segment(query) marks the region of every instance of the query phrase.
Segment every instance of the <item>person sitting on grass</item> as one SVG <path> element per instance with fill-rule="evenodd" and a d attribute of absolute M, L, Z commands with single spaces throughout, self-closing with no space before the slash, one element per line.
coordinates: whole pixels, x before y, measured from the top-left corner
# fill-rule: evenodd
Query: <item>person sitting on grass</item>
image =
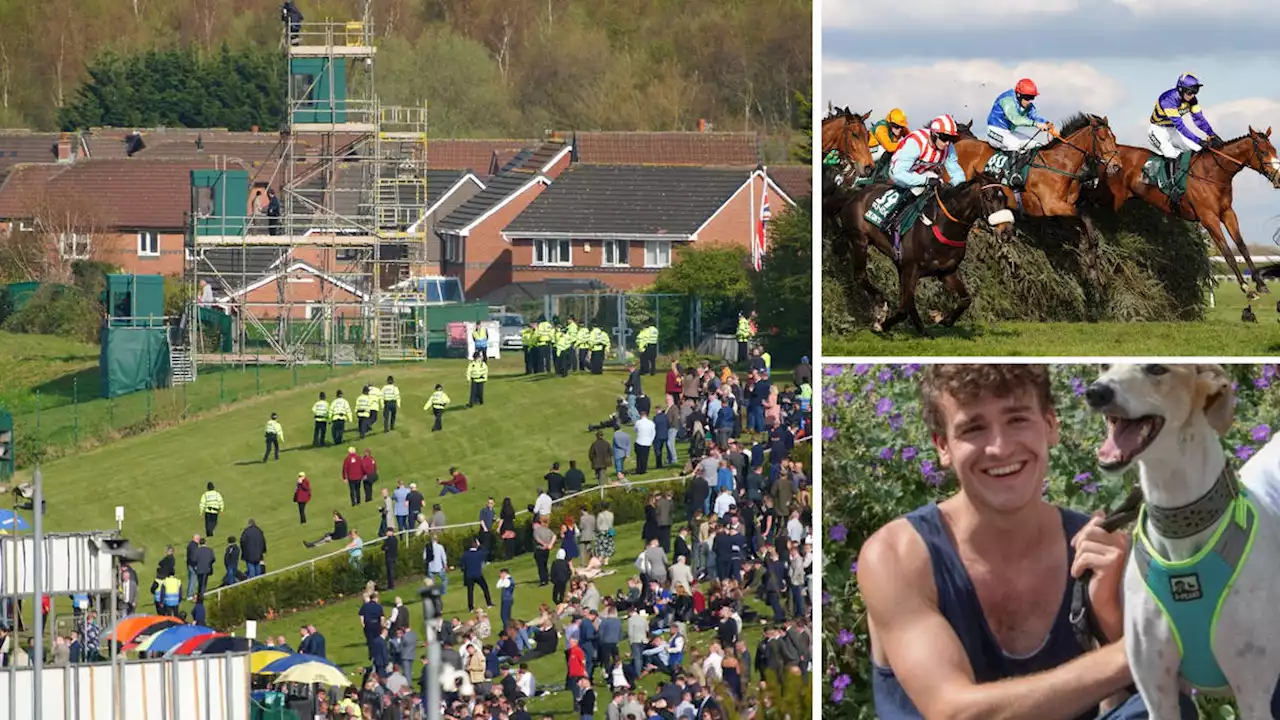
<path fill-rule="evenodd" d="M 335 540 L 347 538 L 349 534 L 347 522 L 343 516 L 335 509 L 333 513 L 334 526 L 332 530 L 314 541 L 309 542 L 305 541 L 303 543 L 305 547 L 310 548 Z"/>

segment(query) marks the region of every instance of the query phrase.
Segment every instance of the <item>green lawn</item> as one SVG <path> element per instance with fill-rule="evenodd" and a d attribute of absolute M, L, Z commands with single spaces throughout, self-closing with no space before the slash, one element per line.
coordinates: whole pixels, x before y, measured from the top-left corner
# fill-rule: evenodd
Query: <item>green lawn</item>
<path fill-rule="evenodd" d="M 325 637 L 327 656 L 354 676 L 352 682 L 358 682 L 361 667 L 368 664 L 368 656 L 357 611 L 360 603 L 359 599 L 349 598 L 323 607 L 287 614 L 279 619 L 258 624 L 258 638 L 283 635 L 296 650 L 300 625 L 313 623 Z M 517 583 L 513 618 L 529 620 L 537 616 L 539 604 L 551 602 L 551 587 L 538 588 L 536 567 L 531 554 L 524 554 L 511 562 L 497 561 L 488 566 L 486 573 L 495 607 L 489 611 L 495 634 L 500 628 L 499 610 L 500 596 L 495 586 L 498 570 L 507 567 Z M 627 578 L 636 572 L 630 563 L 641 550 L 640 523 L 618 527 L 616 553 L 611 566 L 617 573 L 596 580 L 596 585 L 602 596 L 612 595 L 625 586 Z M 397 589 L 380 592 L 381 601 L 388 614 L 397 595 L 413 608 L 413 628 L 423 641 L 421 605 L 417 595 L 421 577 L 397 582 Z M 444 616 L 467 621 L 466 593 L 460 572 L 450 572 L 448 591 L 444 599 Z M 565 667 L 562 655 L 558 653 L 529 663 L 539 685 L 563 684 Z M 528 706 L 531 713 L 562 715 L 572 714 L 571 696 L 566 692 L 556 692 L 549 696 L 533 699 Z M 758 623 L 744 625 L 744 634 L 749 650 L 754 654 L 763 626 Z M 690 634 L 688 648 L 697 647 L 704 651 L 714 636 L 714 631 Z M 642 686 L 651 692 L 665 676 L 654 674 L 642 680 Z M 749 606 L 771 618 L 770 610 L 751 595 Z M 624 658 L 629 657 L 625 634 L 620 650 Z M 409 679 L 416 688 L 420 662 Z M 483 595 L 476 589 L 477 608 L 483 606 Z M 415 544 L 409 552 L 421 554 L 422 544 Z M 606 690 L 600 693 L 606 703 L 608 694 Z"/>
<path fill-rule="evenodd" d="M 169 425 L 242 401 L 283 390 L 343 377 L 368 369 L 364 367 L 305 366 L 294 368 L 271 366 L 202 366 L 195 383 L 108 399 L 100 398 L 99 346 L 52 336 L 0 332 L 0 407 L 15 415 L 19 466 L 30 466 L 34 452 L 40 451 L 47 460 L 63 456 L 77 450 L 90 448 L 124 435 L 133 435 L 155 425 Z M 383 366 L 387 373 L 401 371 L 404 366 Z"/>
<path fill-rule="evenodd" d="M 1006 322 L 983 325 L 963 322 L 951 329 L 925 325 L 930 337 L 920 338 L 905 322 L 883 337 L 865 329 L 846 336 L 827 335 L 823 339 L 823 357 L 920 356 L 1109 356 L 1265 356 L 1280 353 L 1280 322 L 1273 303 L 1280 295 L 1265 295 L 1253 305 L 1259 321 L 1256 325 L 1241 322 L 1240 315 L 1247 301 L 1233 283 L 1223 283 L 1216 291 L 1217 306 L 1209 310 L 1202 322 L 1102 323 L 1056 323 Z"/>

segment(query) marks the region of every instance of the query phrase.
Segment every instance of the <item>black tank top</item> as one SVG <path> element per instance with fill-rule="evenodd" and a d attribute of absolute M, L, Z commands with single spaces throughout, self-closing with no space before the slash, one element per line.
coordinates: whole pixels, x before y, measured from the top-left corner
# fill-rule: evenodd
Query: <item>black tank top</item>
<path fill-rule="evenodd" d="M 938 608 L 961 641 L 978 683 L 986 683 L 1040 672 L 1062 665 L 1084 653 L 1075 637 L 1069 620 L 1071 584 L 1067 583 L 1060 609 L 1043 646 L 1028 657 L 1012 657 L 1003 652 L 985 620 L 976 590 L 943 524 L 941 514 L 936 504 L 931 503 L 906 515 L 907 520 L 923 539 L 929 552 L 938 598 Z M 877 713 L 881 720 L 919 720 L 923 717 L 905 692 L 892 669 L 873 664 L 873 692 Z M 1064 531 L 1068 541 L 1088 522 L 1088 516 L 1069 510 L 1060 509 Z M 1067 542 L 1068 568 L 1073 560 L 1074 550 Z M 1093 718 L 1096 713 L 1090 711 L 1079 718 Z"/>

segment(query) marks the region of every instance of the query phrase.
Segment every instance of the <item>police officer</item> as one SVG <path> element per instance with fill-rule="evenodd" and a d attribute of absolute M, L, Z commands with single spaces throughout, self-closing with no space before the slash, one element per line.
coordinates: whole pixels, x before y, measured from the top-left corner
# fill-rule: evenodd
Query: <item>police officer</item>
<path fill-rule="evenodd" d="M 644 375 L 653 375 L 656 370 L 656 358 L 658 347 L 658 329 L 651 323 L 637 334 L 637 345 L 640 352 L 640 373 Z"/>
<path fill-rule="evenodd" d="M 534 323 L 530 324 L 522 328 L 520 334 L 525 366 L 525 375 L 530 375 L 536 372 L 534 360 L 534 352 L 536 333 Z"/>
<path fill-rule="evenodd" d="M 275 459 L 279 461 L 279 455 L 280 441 L 283 440 L 283 430 L 279 422 L 277 413 L 272 413 L 265 427 L 265 448 L 263 462 L 266 463 L 274 448 Z"/>
<path fill-rule="evenodd" d="M 368 392 L 371 402 L 370 416 L 368 424 L 368 431 L 371 432 L 376 425 L 379 413 L 382 409 L 383 405 L 383 394 L 381 388 L 375 385 L 368 386 Z"/>
<path fill-rule="evenodd" d="M 394 377 L 388 376 L 386 380 L 386 384 L 382 389 L 383 415 L 384 433 L 395 429 L 396 416 L 400 399 L 400 393 L 398 388 L 394 383 Z"/>
<path fill-rule="evenodd" d="M 213 482 L 208 482 L 206 492 L 201 496 L 199 508 L 204 518 L 206 536 L 211 536 L 214 532 L 220 514 L 224 508 L 224 501 L 222 496 L 215 488 Z"/>
<path fill-rule="evenodd" d="M 369 429 L 372 404 L 372 400 L 369 395 L 369 388 L 367 385 L 362 387 L 362 393 L 357 399 L 355 408 L 357 420 L 359 437 L 364 439 Z"/>
<path fill-rule="evenodd" d="M 748 359 L 748 349 L 750 341 L 754 335 L 751 323 L 745 315 L 740 312 L 739 314 L 736 335 L 738 345 L 737 362 L 744 365 Z M 750 316 L 755 317 L 754 310 Z"/>
<path fill-rule="evenodd" d="M 350 405 L 343 395 L 343 390 L 338 390 L 334 401 L 330 404 L 329 413 L 330 430 L 335 445 L 342 445 L 346 422 L 354 422 L 354 416 Z"/>
<path fill-rule="evenodd" d="M 590 368 L 590 354 L 592 330 L 586 321 L 579 326 L 577 338 L 575 340 L 575 351 L 577 355 L 576 367 L 579 372 L 587 372 Z"/>
<path fill-rule="evenodd" d="M 444 411 L 450 403 L 450 399 L 444 391 L 442 385 L 437 384 L 432 395 L 424 406 L 424 410 L 429 410 L 433 412 L 435 420 L 431 432 L 442 431 L 442 416 Z"/>
<path fill-rule="evenodd" d="M 567 328 L 558 332 L 556 339 L 557 373 L 562 377 L 566 377 L 570 369 L 572 361 L 572 348 L 573 340 Z"/>
<path fill-rule="evenodd" d="M 472 332 L 472 338 L 475 352 L 479 352 L 483 354 L 487 357 L 488 331 L 486 327 L 481 322 L 477 321 L 474 325 Z"/>
<path fill-rule="evenodd" d="M 567 341 L 567 352 L 565 362 L 564 374 L 573 371 L 576 365 L 576 353 L 574 349 L 578 337 L 579 327 L 574 316 L 570 315 L 565 329 L 565 333 Z"/>
<path fill-rule="evenodd" d="M 318 401 L 314 404 L 312 409 L 314 422 L 313 439 L 313 447 L 324 447 L 326 430 L 329 419 L 329 404 L 326 400 L 326 393 L 320 392 Z"/>
<path fill-rule="evenodd" d="M 592 330 L 591 369 L 592 374 L 601 375 L 603 370 L 603 363 L 605 355 L 608 351 L 610 344 L 608 333 L 598 326 Z"/>
<path fill-rule="evenodd" d="M 554 325 L 545 319 L 545 316 L 539 316 L 539 321 L 537 327 L 537 340 L 539 364 L 538 373 L 549 373 L 553 372 L 552 363 L 552 343 L 554 331 Z"/>
<path fill-rule="evenodd" d="M 157 605 L 161 607 L 161 614 L 176 617 L 182 596 L 182 585 L 180 580 L 172 575 L 159 582 L 156 592 Z"/>
<path fill-rule="evenodd" d="M 477 350 L 467 368 L 466 376 L 470 383 L 470 395 L 468 407 L 484 404 L 484 387 L 487 382 L 488 372 L 487 363 L 483 352 Z"/>

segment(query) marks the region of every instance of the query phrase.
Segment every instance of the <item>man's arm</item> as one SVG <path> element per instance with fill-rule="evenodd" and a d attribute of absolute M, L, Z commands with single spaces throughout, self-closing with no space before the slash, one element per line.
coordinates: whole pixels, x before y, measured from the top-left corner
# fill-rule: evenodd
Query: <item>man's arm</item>
<path fill-rule="evenodd" d="M 923 543 L 906 522 L 900 519 L 880 531 L 863 547 L 857 576 L 877 645 L 890 662 L 905 691 L 925 718 L 933 719 L 1070 718 L 1090 710 L 1132 682 L 1122 642 L 1115 643 L 1056 668 L 1030 676 L 981 684 L 977 683 L 962 644 L 945 618 L 938 612 L 930 559 Z"/>

